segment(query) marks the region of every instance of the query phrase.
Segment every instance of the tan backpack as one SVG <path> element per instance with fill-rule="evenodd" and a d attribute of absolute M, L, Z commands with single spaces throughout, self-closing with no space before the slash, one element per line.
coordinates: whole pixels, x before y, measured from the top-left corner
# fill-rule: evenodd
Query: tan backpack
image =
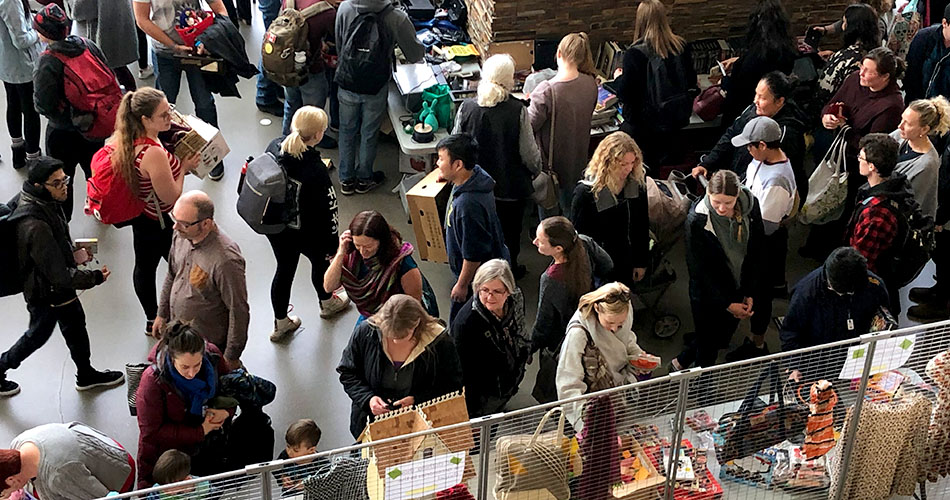
<path fill-rule="evenodd" d="M 326 1 L 320 1 L 302 10 L 296 10 L 294 0 L 287 0 L 286 7 L 272 23 L 264 35 L 261 54 L 262 67 L 267 78 L 281 86 L 294 87 L 301 85 L 307 78 L 312 57 L 319 57 L 320 47 L 313 48 L 309 47 L 307 19 L 313 16 L 334 8 Z M 299 52 L 306 54 L 307 60 L 298 69 L 294 54 Z"/>

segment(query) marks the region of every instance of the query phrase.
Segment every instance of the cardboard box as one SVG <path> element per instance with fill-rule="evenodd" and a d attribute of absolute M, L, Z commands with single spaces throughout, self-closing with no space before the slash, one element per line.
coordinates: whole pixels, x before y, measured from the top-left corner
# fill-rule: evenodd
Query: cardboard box
<path fill-rule="evenodd" d="M 522 40 L 520 41 L 496 42 L 489 44 L 487 52 L 483 57 L 486 59 L 491 56 L 497 54 L 508 54 L 514 59 L 516 72 L 521 71 L 530 71 L 533 66 L 535 58 L 535 44 L 534 40 Z"/>
<path fill-rule="evenodd" d="M 422 155 L 409 155 L 400 151 L 398 161 L 399 172 L 405 174 L 412 174 L 421 173 L 426 174 L 432 171 L 435 165 L 435 161 L 433 159 L 435 155 L 428 154 Z M 404 133 L 400 129 L 394 133 Z"/>
<path fill-rule="evenodd" d="M 193 173 L 200 178 L 204 179 L 209 172 L 231 151 L 219 130 L 213 126 L 192 115 L 184 116 L 178 113 L 173 113 L 173 121 L 183 120 L 185 125 L 191 129 L 175 145 L 174 153 L 180 158 L 186 158 L 195 153 L 201 154 L 199 164 Z"/>
<path fill-rule="evenodd" d="M 451 192 L 451 185 L 446 182 L 438 182 L 439 170 L 434 170 L 407 192 L 407 198 L 411 221 L 416 238 L 416 248 L 419 252 L 421 259 L 426 261 L 448 263 L 443 224 L 449 196 Z"/>

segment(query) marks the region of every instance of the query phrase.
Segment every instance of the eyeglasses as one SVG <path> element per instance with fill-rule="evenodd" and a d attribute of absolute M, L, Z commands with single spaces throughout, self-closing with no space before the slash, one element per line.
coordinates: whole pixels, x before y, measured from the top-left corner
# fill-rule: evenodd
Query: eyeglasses
<path fill-rule="evenodd" d="M 497 296 L 505 296 L 509 294 L 508 289 L 501 289 L 495 290 L 485 287 L 481 287 L 478 291 L 480 295 L 492 297 Z"/>
<path fill-rule="evenodd" d="M 209 218 L 202 218 L 192 222 L 187 222 L 176 220 L 173 216 L 169 215 L 169 216 L 173 222 L 173 224 L 181 226 L 184 229 L 189 229 L 195 225 Z"/>
<path fill-rule="evenodd" d="M 52 187 L 55 189 L 59 189 L 67 186 L 71 180 L 71 176 L 66 175 L 61 179 L 57 179 L 51 182 L 46 182 L 45 185 Z"/>
<path fill-rule="evenodd" d="M 631 293 L 623 291 L 619 291 L 617 292 L 613 292 L 605 296 L 605 298 L 600 302 L 609 303 L 615 303 L 619 301 L 628 302 L 631 300 Z"/>

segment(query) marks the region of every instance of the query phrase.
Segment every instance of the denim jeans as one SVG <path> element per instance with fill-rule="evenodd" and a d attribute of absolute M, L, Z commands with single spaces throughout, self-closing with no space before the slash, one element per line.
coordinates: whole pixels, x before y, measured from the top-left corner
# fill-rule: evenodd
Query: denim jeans
<path fill-rule="evenodd" d="M 375 95 L 358 94 L 340 88 L 338 94 L 340 109 L 340 127 L 339 132 L 340 182 L 367 181 L 372 179 L 377 146 L 378 134 L 383 117 L 387 109 L 387 96 L 389 88 L 387 84 Z"/>
<path fill-rule="evenodd" d="M 218 126 L 217 114 L 214 99 L 206 84 L 199 68 L 195 67 L 183 68 L 178 60 L 172 56 L 158 53 L 153 51 L 153 64 L 156 75 L 156 86 L 165 93 L 167 99 L 170 104 L 175 104 L 179 93 L 182 73 L 184 72 L 187 79 L 190 92 L 195 108 L 195 113 L 197 117 L 214 126 Z"/>
<path fill-rule="evenodd" d="M 302 106 L 307 105 L 323 108 L 326 106 L 329 84 L 326 78 L 322 73 L 310 75 L 306 82 L 297 87 L 284 87 L 285 96 L 282 133 L 287 136 L 290 132 L 292 119 L 295 112 Z"/>
<path fill-rule="evenodd" d="M 275 103 L 277 100 L 277 93 L 280 86 L 270 80 L 265 76 L 261 62 L 259 61 L 258 68 L 260 72 L 258 75 L 256 87 L 257 91 L 255 100 L 257 105 L 266 105 Z M 258 5 L 259 9 L 262 13 L 265 31 L 269 28 L 270 24 L 279 16 L 282 4 L 281 0 L 259 0 Z"/>

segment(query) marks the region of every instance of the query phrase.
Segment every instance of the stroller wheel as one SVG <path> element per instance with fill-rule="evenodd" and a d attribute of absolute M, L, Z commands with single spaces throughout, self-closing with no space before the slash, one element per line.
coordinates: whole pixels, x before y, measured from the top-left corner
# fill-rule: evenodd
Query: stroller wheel
<path fill-rule="evenodd" d="M 670 338 L 678 332 L 681 323 L 679 318 L 674 315 L 664 315 L 656 320 L 654 326 L 654 334 L 660 338 Z"/>

